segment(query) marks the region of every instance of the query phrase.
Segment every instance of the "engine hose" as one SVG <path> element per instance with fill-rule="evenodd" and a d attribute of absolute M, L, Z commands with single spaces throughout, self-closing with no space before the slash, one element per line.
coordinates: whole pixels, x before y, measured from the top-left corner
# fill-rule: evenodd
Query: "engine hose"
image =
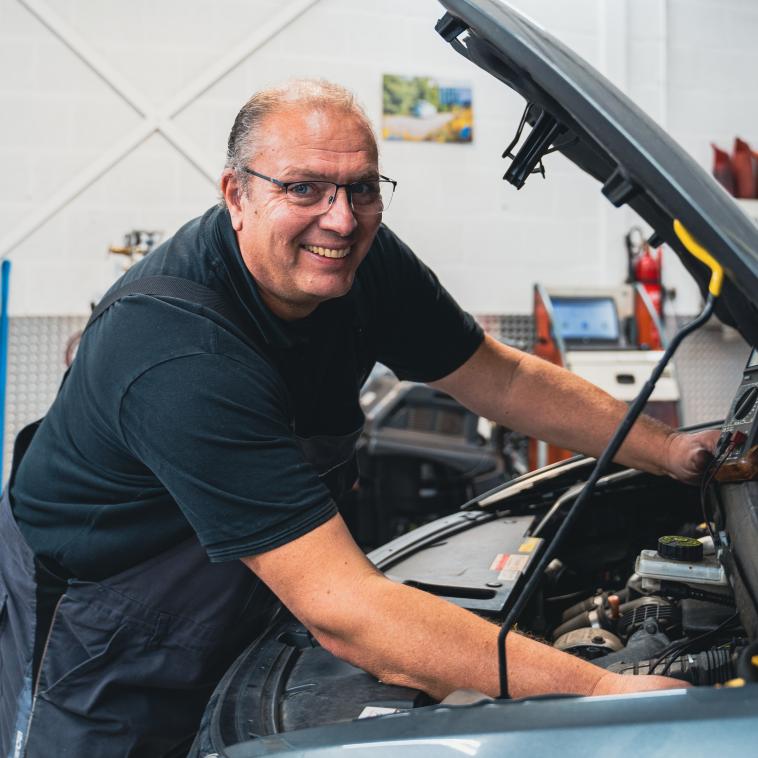
<path fill-rule="evenodd" d="M 685 653 L 671 660 L 666 663 L 666 676 L 685 681 L 698 686 L 708 686 L 725 682 L 735 677 L 736 669 L 736 656 L 734 650 L 727 648 L 715 648 L 695 654 Z M 655 659 L 642 661 L 615 666 L 609 668 L 617 673 L 627 675 L 646 675 L 650 673 L 651 666 L 659 661 Z"/>
<path fill-rule="evenodd" d="M 577 616 L 586 612 L 605 605 L 608 595 L 607 591 L 602 593 L 585 599 L 571 606 L 563 611 L 561 621 L 564 623 L 573 619 Z"/>
<path fill-rule="evenodd" d="M 575 616 L 564 623 L 557 627 L 553 633 L 553 639 L 556 640 L 562 635 L 580 628 L 600 628 L 610 630 L 612 626 L 603 606 L 598 606 L 592 610 L 581 613 Z"/>
<path fill-rule="evenodd" d="M 564 634 L 577 629 L 591 627 L 592 625 L 589 619 L 589 612 L 585 611 L 576 615 L 556 628 L 552 635 L 553 640 L 556 640 Z"/>

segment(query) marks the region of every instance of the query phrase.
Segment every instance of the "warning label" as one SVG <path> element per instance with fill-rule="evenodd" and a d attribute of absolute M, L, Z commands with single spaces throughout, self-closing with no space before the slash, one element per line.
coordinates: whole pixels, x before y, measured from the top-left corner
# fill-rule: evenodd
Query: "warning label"
<path fill-rule="evenodd" d="M 523 571 L 529 560 L 529 556 L 513 554 L 514 555 L 510 555 L 503 568 L 521 572 Z"/>
<path fill-rule="evenodd" d="M 529 556 L 523 555 L 511 554 L 505 562 L 501 571 L 498 577 L 499 581 L 511 582 L 515 582 L 518 578 L 525 568 L 529 560 Z"/>
<path fill-rule="evenodd" d="M 499 571 L 504 568 L 506 563 L 510 556 L 509 554 L 497 554 L 497 555 L 491 564 L 489 570 L 492 571 Z"/>
<path fill-rule="evenodd" d="M 529 553 L 533 552 L 536 547 L 540 544 L 540 538 L 531 537 L 533 538 L 527 538 L 519 547 L 519 553 Z"/>

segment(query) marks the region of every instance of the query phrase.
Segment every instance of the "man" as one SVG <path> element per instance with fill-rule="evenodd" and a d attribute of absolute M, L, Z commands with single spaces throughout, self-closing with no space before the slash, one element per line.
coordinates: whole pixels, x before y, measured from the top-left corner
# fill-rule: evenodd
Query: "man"
<path fill-rule="evenodd" d="M 346 91 L 328 83 L 298 82 L 254 95 L 235 120 L 221 183 L 224 205 L 191 222 L 128 273 L 121 283 L 168 275 L 201 284 L 222 297 L 226 310 L 177 295 L 134 293 L 116 300 L 86 330 L 74 365 L 44 423 L 21 437 L 2 525 L 7 550 L 0 563 L 8 610 L 2 644 L 2 755 L 14 744 L 29 755 L 170 755 L 187 748 L 208 695 L 226 667 L 261 627 L 269 606 L 261 580 L 308 627 L 323 647 L 388 682 L 422 689 L 438 699 L 461 687 L 497 694 L 497 627 L 438 598 L 387 580 L 370 564 L 352 540 L 333 502 L 355 479 L 353 447 L 362 426 L 358 390 L 377 359 L 405 377 L 432 383 L 485 417 L 568 448 L 598 454 L 623 414 L 624 405 L 566 372 L 486 338 L 470 316 L 461 311 L 432 274 L 380 221 L 395 184 L 378 172 L 377 145 L 366 117 Z M 509 689 L 514 696 L 551 692 L 602 693 L 683 686 L 663 677 L 623 678 L 518 635 L 508 635 Z M 636 426 L 618 457 L 625 464 L 686 480 L 698 477 L 714 435 L 682 436 L 647 419 Z"/>

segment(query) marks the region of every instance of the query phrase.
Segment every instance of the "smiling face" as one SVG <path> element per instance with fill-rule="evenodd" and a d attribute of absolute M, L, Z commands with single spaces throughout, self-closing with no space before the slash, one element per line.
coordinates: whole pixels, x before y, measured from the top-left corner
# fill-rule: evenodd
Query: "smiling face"
<path fill-rule="evenodd" d="M 264 302 L 276 315 L 288 320 L 306 317 L 323 301 L 346 294 L 352 286 L 356 270 L 368 251 L 381 220 L 381 215 L 353 215 L 344 188 L 340 189 L 329 211 L 320 216 L 304 217 L 293 209 L 281 188 L 265 180 L 248 176 L 246 193 L 233 170 L 226 170 L 221 184 L 245 264 L 257 282 Z M 373 136 L 362 121 L 351 113 L 333 108 L 318 109 L 289 106 L 269 114 L 260 128 L 254 156 L 247 167 L 285 183 L 308 178 L 345 183 L 378 178 L 377 148 Z"/>

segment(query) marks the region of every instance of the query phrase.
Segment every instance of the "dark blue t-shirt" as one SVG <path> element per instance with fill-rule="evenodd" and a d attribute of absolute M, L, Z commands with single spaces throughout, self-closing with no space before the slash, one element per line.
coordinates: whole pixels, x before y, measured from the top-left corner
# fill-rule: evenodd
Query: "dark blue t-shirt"
<path fill-rule="evenodd" d="M 483 338 L 479 326 L 459 308 L 435 277 L 391 231 L 382 225 L 348 295 L 323 303 L 306 319 L 286 323 L 268 310 L 243 262 L 227 211 L 216 207 L 187 225 L 133 268 L 113 287 L 149 275 L 183 276 L 212 288 L 236 305 L 241 315 L 232 324 L 214 311 L 186 301 L 135 294 L 115 302 L 84 334 L 72 369 L 22 461 L 10 491 L 20 529 L 37 555 L 69 575 L 92 580 L 102 579 L 167 550 L 195 532 L 212 561 L 236 559 L 286 544 L 327 520 L 337 511 L 334 500 L 352 484 L 356 475 L 353 446 L 363 422 L 358 393 L 375 362 L 380 360 L 403 378 L 427 382 L 446 376 L 471 356 Z"/>

